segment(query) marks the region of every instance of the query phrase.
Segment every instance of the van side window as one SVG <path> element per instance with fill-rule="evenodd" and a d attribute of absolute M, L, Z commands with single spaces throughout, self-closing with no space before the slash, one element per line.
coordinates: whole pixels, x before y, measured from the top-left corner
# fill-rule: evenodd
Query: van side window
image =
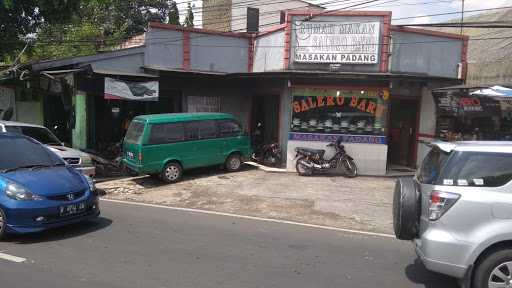
<path fill-rule="evenodd" d="M 219 130 L 219 136 L 222 137 L 236 137 L 241 135 L 242 133 L 242 129 L 241 127 L 236 121 L 232 120 L 220 120 L 219 122 L 218 120 Z"/>
<path fill-rule="evenodd" d="M 184 128 L 182 123 L 168 123 L 164 124 L 152 124 L 148 144 L 161 144 L 179 142 L 184 140 Z"/>
<path fill-rule="evenodd" d="M 192 140 L 207 139 L 216 138 L 218 134 L 217 127 L 215 121 L 208 120 L 206 121 L 194 121 L 186 123 L 186 140 Z"/>

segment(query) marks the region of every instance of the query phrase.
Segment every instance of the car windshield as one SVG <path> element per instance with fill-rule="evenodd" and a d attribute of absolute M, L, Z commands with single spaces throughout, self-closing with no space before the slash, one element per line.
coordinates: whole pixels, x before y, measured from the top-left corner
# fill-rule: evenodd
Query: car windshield
<path fill-rule="evenodd" d="M 135 143 L 140 143 L 140 142 L 144 127 L 144 123 L 135 121 L 132 121 L 128 129 L 126 134 L 125 139 L 126 142 Z"/>
<path fill-rule="evenodd" d="M 22 167 L 39 166 L 52 166 L 65 164 L 57 155 L 56 155 L 43 146 L 29 139 L 23 138 L 0 138 L 0 157 L 0 172 L 2 172 Z"/>
<path fill-rule="evenodd" d="M 42 127 L 20 126 L 14 126 L 10 125 L 5 127 L 7 133 L 8 132 L 22 134 L 30 137 L 46 145 L 56 145 L 60 146 L 62 144 L 58 138 L 54 135 L 46 128 Z"/>
<path fill-rule="evenodd" d="M 417 175 L 420 182 L 424 184 L 434 184 L 438 178 L 441 172 L 441 170 L 445 164 L 450 154 L 450 153 L 445 152 L 436 147 L 434 147 L 426 156 Z"/>

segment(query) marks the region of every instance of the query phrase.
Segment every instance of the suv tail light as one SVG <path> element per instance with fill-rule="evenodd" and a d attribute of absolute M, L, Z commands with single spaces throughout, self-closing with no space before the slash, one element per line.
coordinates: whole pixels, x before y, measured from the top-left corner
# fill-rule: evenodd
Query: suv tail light
<path fill-rule="evenodd" d="M 444 214 L 453 206 L 460 197 L 460 195 L 455 193 L 438 191 L 432 191 L 430 198 L 429 210 L 429 220 L 434 221 L 438 220 Z"/>

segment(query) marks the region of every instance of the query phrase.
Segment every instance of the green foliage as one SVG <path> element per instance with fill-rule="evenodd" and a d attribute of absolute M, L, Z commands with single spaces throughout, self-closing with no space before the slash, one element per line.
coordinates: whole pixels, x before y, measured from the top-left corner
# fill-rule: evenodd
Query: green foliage
<path fill-rule="evenodd" d="M 186 27 L 194 27 L 194 15 L 192 10 L 192 6 L 191 3 L 188 3 L 187 12 L 187 14 L 183 25 Z"/>
<path fill-rule="evenodd" d="M 179 25 L 180 25 L 179 16 L 179 11 L 177 5 L 178 4 L 174 1 L 172 1 L 170 2 L 168 20 L 168 24 Z"/>
<path fill-rule="evenodd" d="M 126 39 L 144 32 L 149 22 L 165 22 L 179 23 L 179 12 L 175 2 L 167 0 L 0 0 L 0 55 L 0 62 L 11 63 L 28 42 L 33 43 L 23 59 L 27 61 L 34 60 L 77 56 L 96 53 L 97 51 L 114 47 Z"/>
<path fill-rule="evenodd" d="M 90 23 L 82 23 L 79 25 L 44 25 L 38 34 L 37 39 L 32 50 L 30 52 L 30 56 L 31 60 L 50 59 L 70 57 L 80 56 L 94 54 L 104 46 L 103 34 L 101 29 L 98 29 L 97 25 Z"/>

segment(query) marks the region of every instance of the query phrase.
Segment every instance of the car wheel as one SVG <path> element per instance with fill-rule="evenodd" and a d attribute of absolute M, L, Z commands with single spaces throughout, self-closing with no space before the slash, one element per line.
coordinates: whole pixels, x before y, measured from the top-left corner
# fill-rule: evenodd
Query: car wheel
<path fill-rule="evenodd" d="M 1 208 L 0 211 L 0 239 L 1 241 L 4 237 L 5 239 L 7 228 L 6 229 L 7 224 L 7 220 L 5 214 Z"/>
<path fill-rule="evenodd" d="M 239 154 L 232 154 L 226 159 L 225 164 L 226 171 L 233 172 L 240 170 L 242 163 L 242 162 L 241 158 Z"/>
<path fill-rule="evenodd" d="M 419 224 L 421 208 L 421 203 L 420 194 L 412 178 L 400 178 L 396 180 L 393 202 L 393 226 L 396 237 L 401 240 L 411 240 L 417 237 L 419 228 Z"/>
<path fill-rule="evenodd" d="M 473 287 L 477 288 L 512 287 L 512 249 L 501 249 L 487 255 L 478 265 L 475 270 Z"/>
<path fill-rule="evenodd" d="M 181 178 L 182 176 L 183 170 L 180 164 L 176 162 L 171 162 L 167 164 L 166 164 L 162 171 L 161 176 L 161 178 L 164 182 L 169 183 L 174 183 L 178 182 Z"/>

